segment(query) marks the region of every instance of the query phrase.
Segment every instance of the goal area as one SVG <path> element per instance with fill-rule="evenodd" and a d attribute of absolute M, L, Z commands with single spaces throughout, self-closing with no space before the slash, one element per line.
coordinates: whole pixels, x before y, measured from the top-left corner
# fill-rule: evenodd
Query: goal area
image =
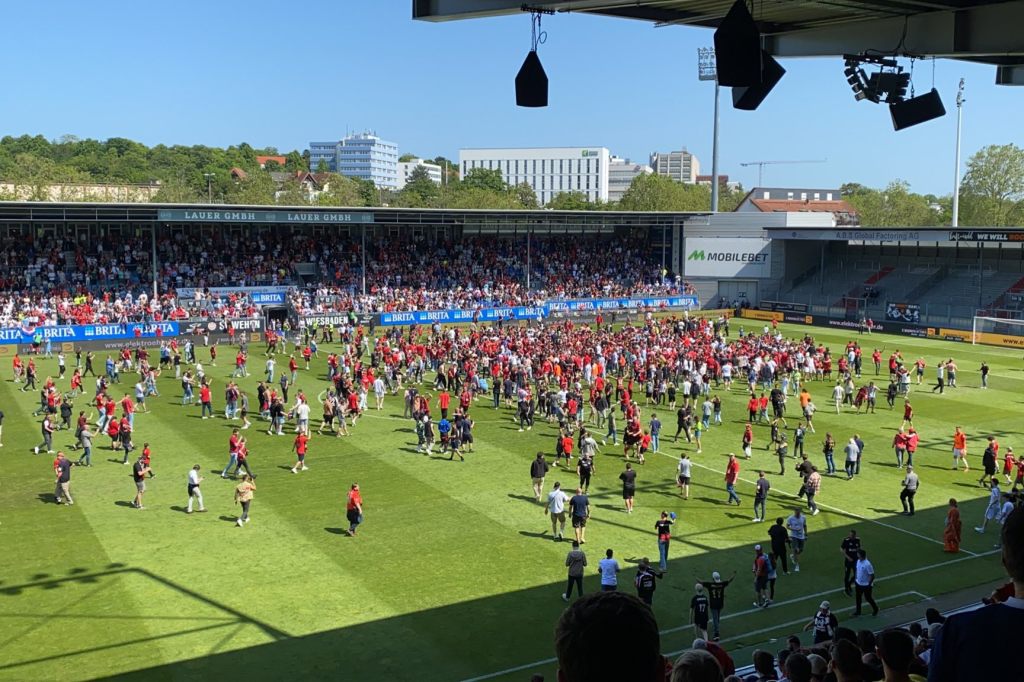
<path fill-rule="evenodd" d="M 1021 339 L 1021 343 L 1024 344 L 1024 319 L 1016 319 L 981 316 L 973 316 L 971 342 L 974 346 L 980 344 L 1011 345 L 1018 345 L 1014 343 L 1007 343 L 1007 340 L 1016 337 Z M 1008 337 L 1000 341 L 993 341 L 997 337 Z"/>

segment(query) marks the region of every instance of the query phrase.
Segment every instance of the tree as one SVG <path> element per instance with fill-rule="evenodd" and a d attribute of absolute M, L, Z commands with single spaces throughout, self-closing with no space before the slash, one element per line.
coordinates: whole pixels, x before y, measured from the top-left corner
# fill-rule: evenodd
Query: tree
<path fill-rule="evenodd" d="M 361 205 L 368 206 L 379 206 L 382 202 L 381 198 L 382 193 L 371 180 L 362 178 L 349 178 L 356 186 L 361 201 Z"/>
<path fill-rule="evenodd" d="M 546 204 L 546 208 L 554 210 L 594 210 L 595 205 L 590 202 L 586 194 L 578 191 L 572 191 L 568 192 L 559 192 Z"/>
<path fill-rule="evenodd" d="M 183 178 L 176 178 L 162 182 L 160 188 L 154 197 L 153 201 L 159 203 L 192 203 L 205 202 L 207 198 L 205 194 L 201 196 L 194 187 L 190 186 Z"/>
<path fill-rule="evenodd" d="M 291 206 L 303 206 L 310 204 L 308 194 L 304 185 L 295 178 L 289 178 L 276 193 L 275 202 L 280 205 Z"/>
<path fill-rule="evenodd" d="M 516 208 L 535 209 L 539 206 L 536 194 L 532 186 L 525 182 L 523 182 L 510 189 L 510 193 L 517 204 Z"/>
<path fill-rule="evenodd" d="M 861 225 L 868 227 L 913 227 L 934 225 L 938 217 L 927 199 L 922 195 L 910 192 L 909 184 L 901 180 L 893 180 L 883 191 L 858 186 L 845 198 L 858 212 Z"/>
<path fill-rule="evenodd" d="M 705 211 L 710 209 L 710 187 L 703 185 L 685 185 L 664 176 L 653 174 L 641 174 L 634 179 L 619 203 L 619 209 L 630 211 Z"/>
<path fill-rule="evenodd" d="M 236 182 L 232 187 L 227 197 L 228 203 L 256 205 L 269 205 L 274 203 L 275 184 L 266 171 L 256 170 L 248 173 L 247 179 Z"/>
<path fill-rule="evenodd" d="M 329 165 L 325 159 L 321 158 L 318 163 L 315 172 L 318 173 L 329 173 L 330 171 Z"/>
<path fill-rule="evenodd" d="M 459 169 L 458 164 L 450 160 L 443 156 L 438 156 L 431 160 L 431 162 L 441 167 L 444 185 L 459 181 Z"/>
<path fill-rule="evenodd" d="M 296 171 L 309 171 L 309 166 L 308 159 L 304 158 L 299 152 L 294 150 L 286 155 L 286 162 L 284 168 L 287 171 L 295 172 Z"/>
<path fill-rule="evenodd" d="M 440 188 L 430 177 L 428 170 L 423 165 L 418 165 L 411 172 L 405 186 L 398 194 L 395 200 L 395 205 L 403 207 L 435 207 L 440 196 Z"/>
<path fill-rule="evenodd" d="M 987 146 L 975 153 L 968 161 L 961 196 L 965 210 L 965 218 L 969 218 L 969 225 L 1004 226 L 1011 223 L 1011 216 L 1018 216 L 1022 211 L 1021 203 L 1024 198 L 1024 150 L 1013 144 Z"/>
<path fill-rule="evenodd" d="M 494 169 L 487 169 L 480 167 L 470 170 L 462 180 L 461 184 L 467 188 L 473 188 L 486 190 L 499 193 L 503 193 L 509 191 L 509 186 L 504 179 L 501 171 Z"/>
<path fill-rule="evenodd" d="M 719 199 L 719 212 L 731 212 L 736 210 L 746 194 L 741 185 L 737 185 L 734 189 L 725 185 L 720 188 Z"/>
<path fill-rule="evenodd" d="M 413 160 L 417 158 L 414 154 L 407 153 L 401 155 L 398 160 L 398 161 L 403 163 L 407 162 L 411 162 Z"/>
<path fill-rule="evenodd" d="M 326 206 L 333 206 L 356 207 L 366 205 L 360 191 L 359 185 L 349 178 L 336 174 L 330 173 L 325 182 L 325 188 L 317 198 L 317 205 Z"/>
<path fill-rule="evenodd" d="M 522 208 L 521 204 L 507 191 L 498 192 L 488 189 L 471 185 L 467 187 L 463 182 L 446 187 L 442 195 L 441 203 L 443 207 L 455 209 L 513 209 Z"/>

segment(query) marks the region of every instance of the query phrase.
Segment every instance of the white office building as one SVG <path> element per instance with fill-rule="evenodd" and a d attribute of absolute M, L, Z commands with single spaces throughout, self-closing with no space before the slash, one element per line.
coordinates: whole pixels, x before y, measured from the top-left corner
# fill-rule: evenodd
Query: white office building
<path fill-rule="evenodd" d="M 700 162 L 695 156 L 684 149 L 680 151 L 666 152 L 653 152 L 650 157 L 650 165 L 657 174 L 669 177 L 675 181 L 687 184 L 693 184 L 697 182 L 697 177 L 700 173 Z"/>
<path fill-rule="evenodd" d="M 620 201 L 636 177 L 646 174 L 652 174 L 653 170 L 650 166 L 634 163 L 629 160 L 613 156 L 610 160 L 609 167 L 609 192 L 608 201 L 613 202 Z"/>
<path fill-rule="evenodd" d="M 459 153 L 459 167 L 463 178 L 475 168 L 486 168 L 500 171 L 505 181 L 512 186 L 525 183 L 532 187 L 540 203 L 545 204 L 558 194 L 564 192 L 578 192 L 583 194 L 591 201 L 607 202 L 609 198 L 609 177 L 610 151 L 603 147 L 549 147 L 545 148 L 490 148 L 462 149 Z"/>
<path fill-rule="evenodd" d="M 338 142 L 310 142 L 310 167 L 315 173 L 325 164 L 328 171 L 338 173 L 345 176 L 371 180 L 378 187 L 397 189 L 398 183 L 398 148 L 395 143 L 384 140 L 369 132 L 347 136 Z"/>
<path fill-rule="evenodd" d="M 442 169 L 440 165 L 425 161 L 422 159 L 414 158 L 407 162 L 398 162 L 398 189 L 402 189 L 408 182 L 411 174 L 417 167 L 421 167 L 425 169 L 430 180 L 440 185 L 442 181 Z"/>

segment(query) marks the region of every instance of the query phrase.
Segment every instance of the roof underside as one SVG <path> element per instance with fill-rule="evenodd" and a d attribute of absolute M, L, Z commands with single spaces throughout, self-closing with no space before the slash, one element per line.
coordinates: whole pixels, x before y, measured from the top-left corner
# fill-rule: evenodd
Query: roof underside
<path fill-rule="evenodd" d="M 997 0 L 752 0 L 752 13 L 766 39 L 766 50 L 779 57 L 832 56 L 870 51 L 897 52 L 910 55 L 948 57 L 1011 66 L 1024 63 L 1024 33 L 1018 29 L 1024 24 L 1024 0 L 1001 1 Z M 716 28 L 735 0 L 550 0 L 528 4 L 561 13 L 580 13 L 643 20 L 659 26 L 683 25 Z M 522 0 L 413 0 L 413 18 L 431 21 L 457 20 L 522 13 Z M 1012 69 L 999 77 L 1006 84 L 1017 84 Z"/>

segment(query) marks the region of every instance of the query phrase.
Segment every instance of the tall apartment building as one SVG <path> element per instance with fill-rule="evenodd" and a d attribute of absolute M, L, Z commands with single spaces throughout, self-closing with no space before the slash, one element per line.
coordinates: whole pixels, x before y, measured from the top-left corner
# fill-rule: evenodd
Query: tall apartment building
<path fill-rule="evenodd" d="M 653 173 L 652 167 L 646 165 L 634 163 L 629 160 L 613 156 L 610 161 L 609 168 L 609 188 L 608 201 L 613 202 L 621 200 L 635 178 L 641 175 Z"/>
<path fill-rule="evenodd" d="M 505 181 L 511 185 L 526 183 L 532 187 L 540 203 L 545 204 L 558 194 L 564 192 L 581 192 L 591 201 L 609 201 L 609 177 L 610 151 L 603 147 L 550 147 L 545 148 L 489 148 L 461 149 L 459 153 L 459 168 L 463 178 L 475 168 L 486 168 L 500 171 Z"/>
<path fill-rule="evenodd" d="M 685 150 L 664 153 L 660 152 L 653 152 L 650 157 L 650 165 L 656 174 L 666 176 L 681 183 L 694 184 L 700 172 L 700 166 L 698 158 Z"/>
<path fill-rule="evenodd" d="M 329 170 L 345 176 L 371 180 L 378 187 L 393 189 L 398 189 L 398 148 L 396 144 L 384 140 L 369 132 L 348 136 L 337 142 L 310 142 L 310 168 L 315 172 L 319 169 L 323 160 Z"/>
<path fill-rule="evenodd" d="M 442 169 L 440 165 L 425 161 L 422 159 L 414 158 L 407 162 L 398 162 L 398 189 L 402 189 L 408 183 L 410 175 L 417 167 L 421 167 L 425 169 L 431 181 L 440 185 L 442 181 Z"/>

